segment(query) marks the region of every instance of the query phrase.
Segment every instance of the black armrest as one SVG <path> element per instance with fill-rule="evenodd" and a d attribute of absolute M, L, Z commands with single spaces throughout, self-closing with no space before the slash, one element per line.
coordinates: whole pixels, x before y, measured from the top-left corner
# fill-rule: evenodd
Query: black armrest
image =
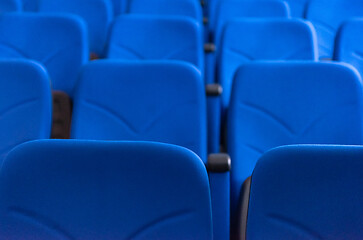
<path fill-rule="evenodd" d="M 207 43 L 205 44 L 204 45 L 204 52 L 207 53 L 212 53 L 216 51 L 216 47 L 215 44 L 211 43 Z"/>
<path fill-rule="evenodd" d="M 210 154 L 208 157 L 207 165 L 207 169 L 209 172 L 218 173 L 222 173 L 229 172 L 231 169 L 231 160 L 229 155 L 228 154 L 220 153 L 218 154 Z"/>
<path fill-rule="evenodd" d="M 219 84 L 207 84 L 206 87 L 206 92 L 207 96 L 221 96 L 223 92 L 223 89 L 221 85 Z"/>
<path fill-rule="evenodd" d="M 237 234 L 236 239 L 242 240 L 246 240 L 247 225 L 248 211 L 250 195 L 251 185 L 252 178 L 250 177 L 245 180 L 245 181 L 242 186 L 239 201 L 238 212 L 239 216 L 238 214 L 236 221 L 236 226 L 232 226 L 232 232 Z"/>
<path fill-rule="evenodd" d="M 208 24 L 209 20 L 209 18 L 205 17 L 203 17 L 203 24 L 206 25 Z"/>
<path fill-rule="evenodd" d="M 53 102 L 53 113 L 51 137 L 53 139 L 69 139 L 70 137 L 71 120 L 72 110 L 72 101 L 70 97 L 64 92 L 60 91 L 54 91 L 52 92 Z"/>

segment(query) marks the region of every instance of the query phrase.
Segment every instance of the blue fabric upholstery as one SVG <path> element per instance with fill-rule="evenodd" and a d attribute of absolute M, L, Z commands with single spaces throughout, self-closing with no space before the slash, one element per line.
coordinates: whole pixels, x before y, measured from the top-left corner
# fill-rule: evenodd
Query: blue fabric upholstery
<path fill-rule="evenodd" d="M 219 83 L 223 86 L 222 104 L 225 109 L 228 107 L 231 93 L 234 74 L 239 67 L 249 62 L 257 60 L 313 60 L 317 59 L 316 42 L 315 34 L 312 25 L 302 20 L 294 19 L 283 19 L 279 20 L 267 19 L 248 19 L 244 20 L 236 20 L 229 23 L 225 29 L 222 42 L 222 47 L 218 62 L 218 75 Z"/>
<path fill-rule="evenodd" d="M 348 63 L 352 65 L 359 71 L 362 77 L 363 71 L 363 28 L 363 18 L 359 19 L 351 20 L 344 23 L 338 32 L 336 42 L 334 56 L 334 60 L 340 61 Z"/>
<path fill-rule="evenodd" d="M 50 138 L 51 125 L 52 119 L 52 101 L 50 83 L 49 78 L 44 68 L 35 62 L 23 60 L 0 60 L 0 151 L 0 167 L 7 153 L 14 147 L 24 142 L 36 139 L 45 139 Z"/>
<path fill-rule="evenodd" d="M 213 40 L 217 47 L 219 46 L 219 42 L 222 36 L 222 32 L 225 25 L 229 22 L 237 18 L 285 18 L 289 17 L 289 8 L 286 2 L 277 0 L 273 1 L 269 0 L 226 0 L 224 1 L 220 1 L 216 12 L 216 17 L 214 18 L 214 22 L 212 22 L 213 18 L 211 19 L 210 24 L 214 31 Z"/>
<path fill-rule="evenodd" d="M 209 178 L 211 193 L 211 197 L 213 217 L 213 225 L 214 229 L 213 234 L 213 240 L 222 240 L 229 239 L 230 233 L 230 189 L 230 172 L 226 172 L 224 173 L 209 173 Z"/>
<path fill-rule="evenodd" d="M 207 146 L 206 119 L 206 100 L 204 86 L 199 71 L 190 64 L 179 62 L 158 61 L 128 62 L 106 60 L 94 62 L 86 66 L 81 74 L 74 101 L 73 121 L 71 134 L 72 138 L 81 139 L 110 140 L 157 141 L 179 145 L 191 149 L 206 161 Z"/>
<path fill-rule="evenodd" d="M 339 240 L 343 239 L 358 240 L 363 238 L 363 208 L 362 204 L 363 194 L 363 180 L 362 176 L 363 168 L 363 147 L 345 146 L 289 146 L 272 150 L 263 156 L 258 162 L 252 176 L 252 180 L 247 225 L 247 239 L 252 240 L 262 239 L 279 240 L 303 240 L 320 239 Z"/>
<path fill-rule="evenodd" d="M 284 2 L 288 5 L 289 11 L 292 17 L 296 17 L 300 18 L 304 17 L 307 6 L 307 5 L 310 0 L 285 0 L 282 2 Z M 217 16 L 217 12 L 220 10 L 218 8 L 220 3 L 233 1 L 240 2 L 249 2 L 253 3 L 265 1 L 265 0 L 259 1 L 261 0 L 208 0 L 209 4 L 209 15 L 212 21 L 214 21 L 214 19 L 213 18 Z M 281 1 L 282 0 L 267 0 L 273 2 Z M 261 9 L 262 12 L 266 10 L 261 6 L 260 11 Z M 240 3 L 235 3 L 238 4 Z"/>
<path fill-rule="evenodd" d="M 3 0 L 1 1 L 0 2 L 0 14 L 4 13 L 5 12 L 17 12 L 22 10 L 22 4 L 21 0 Z"/>
<path fill-rule="evenodd" d="M 192 63 L 196 66 L 203 72 L 204 70 L 203 43 L 201 27 L 199 24 L 189 18 L 181 17 L 163 17 L 140 15 L 128 15 L 124 16 L 119 16 L 113 26 L 110 38 L 108 53 L 108 58 L 114 59 L 135 60 L 180 60 Z"/>
<path fill-rule="evenodd" d="M 24 12 L 25 11 L 33 12 L 37 10 L 38 6 L 38 1 L 40 0 L 21 0 L 22 2 Z"/>
<path fill-rule="evenodd" d="M 217 15 L 218 7 L 220 0 L 207 0 L 206 3 L 207 1 L 208 17 L 209 22 L 215 22 L 215 18 Z"/>
<path fill-rule="evenodd" d="M 208 153 L 218 153 L 220 152 L 221 124 L 221 96 L 208 96 L 207 99 L 207 108 L 208 130 Z"/>
<path fill-rule="evenodd" d="M 129 13 L 144 14 L 165 15 L 169 15 L 189 17 L 194 19 L 201 23 L 202 23 L 203 15 L 201 6 L 200 1 L 196 0 L 131 0 L 129 3 Z"/>
<path fill-rule="evenodd" d="M 289 10 L 288 6 L 285 2 L 277 0 L 273 1 L 267 0 L 225 0 L 219 2 L 215 13 L 216 16 L 211 16 L 209 19 L 209 25 L 210 31 L 209 36 L 209 40 L 215 44 L 217 50 L 215 53 L 206 55 L 206 80 L 208 83 L 212 83 L 216 81 L 215 71 L 216 65 L 216 59 L 219 52 L 221 48 L 220 44 L 225 26 L 230 22 L 237 19 L 250 18 L 287 18 L 289 15 Z"/>
<path fill-rule="evenodd" d="M 0 16 L 0 58 L 24 58 L 38 61 L 46 67 L 51 79 L 53 89 L 64 91 L 72 96 L 75 82 L 78 75 L 79 69 L 87 60 L 89 56 L 88 51 L 85 25 L 76 17 L 59 15 L 57 16 L 52 16 L 40 14 L 34 14 L 30 13 L 26 14 L 9 13 Z"/>
<path fill-rule="evenodd" d="M 206 170 L 201 160 L 191 151 L 176 146 L 153 143 L 112 142 L 50 140 L 32 142 L 21 145 L 9 154 L 0 172 L 0 234 L 2 238 L 15 240 L 26 239 L 137 239 L 212 239 L 212 228 L 209 185 Z"/>
<path fill-rule="evenodd" d="M 88 27 L 89 47 L 92 54 L 95 54 L 100 57 L 104 57 L 104 52 L 107 40 L 108 30 L 110 24 L 113 19 L 114 14 L 111 0 L 39 0 L 39 4 L 38 11 L 48 13 L 69 13 L 77 15 L 81 17 L 86 21 Z"/>
<path fill-rule="evenodd" d="M 121 14 L 127 12 L 129 0 L 111 0 L 113 4 L 114 14 L 116 16 L 120 15 Z"/>
<path fill-rule="evenodd" d="M 363 144 L 363 88 L 361 80 L 356 70 L 346 65 L 335 63 L 303 62 L 262 62 L 253 64 L 248 64 L 241 68 L 236 74 L 228 118 L 228 150 L 232 160 L 231 183 L 231 192 L 232 210 L 235 209 L 243 181 L 251 175 L 257 160 L 263 153 L 272 148 L 283 145 L 296 144 Z"/>
<path fill-rule="evenodd" d="M 305 12 L 308 4 L 310 0 L 283 0 L 286 1 L 288 4 L 290 9 L 290 13 L 292 17 L 302 18 L 305 16 Z"/>
<path fill-rule="evenodd" d="M 317 32 L 319 48 L 319 55 L 321 59 L 331 59 L 333 55 L 335 37 L 338 29 L 344 21 L 348 20 L 355 17 L 363 17 L 363 1 L 359 0 L 311 0 L 308 5 L 307 13 L 306 18 L 312 22 Z"/>

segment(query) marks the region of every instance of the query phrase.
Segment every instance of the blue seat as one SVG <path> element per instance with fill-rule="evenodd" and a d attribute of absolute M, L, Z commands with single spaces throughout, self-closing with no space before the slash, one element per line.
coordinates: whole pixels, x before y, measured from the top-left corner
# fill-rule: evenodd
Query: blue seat
<path fill-rule="evenodd" d="M 243 231 L 241 239 L 255 240 L 260 239 L 282 239 L 286 240 L 305 239 L 320 239 L 339 240 L 343 239 L 358 240 L 363 238 L 363 208 L 362 204 L 363 194 L 363 180 L 362 176 L 363 168 L 363 147 L 354 146 L 288 146 L 272 150 L 263 156 L 258 162 L 252 176 L 249 198 L 247 224 L 244 217 L 244 225 L 247 229 L 247 233 Z"/>
<path fill-rule="evenodd" d="M 152 143 L 79 141 L 65 140 L 33 141 L 20 146 L 10 153 L 0 171 L 0 235 L 5 239 L 90 239 L 212 239 L 212 229 L 210 195 L 208 177 L 202 161 L 194 154 L 186 149 L 170 145 Z"/>
<path fill-rule="evenodd" d="M 203 46 L 201 27 L 198 23 L 188 18 L 182 17 L 162 17 L 139 15 L 129 15 L 125 16 L 120 16 L 115 22 L 111 31 L 108 53 L 108 58 L 112 59 L 135 60 L 180 60 L 192 63 L 196 66 L 203 72 L 204 67 Z"/>
<path fill-rule="evenodd" d="M 21 0 L 4 0 L 0 1 L 0 14 L 7 12 L 17 12 L 22 10 L 22 4 Z"/>
<path fill-rule="evenodd" d="M 126 62 L 110 60 L 105 60 L 88 64 L 82 71 L 74 100 L 74 104 L 71 137 L 77 139 L 110 140 L 155 141 L 179 145 L 191 149 L 205 161 L 207 152 L 206 113 L 206 105 L 204 85 L 199 71 L 190 64 L 179 62 L 170 62 L 166 61 L 158 62 Z"/>
<path fill-rule="evenodd" d="M 286 2 L 277 0 L 273 1 L 269 0 L 255 0 L 257 1 L 249 0 L 226 0 L 219 2 L 216 13 L 213 23 L 213 18 L 210 19 L 210 25 L 212 28 L 214 33 L 212 37 L 213 41 L 217 47 L 219 46 L 219 42 L 221 38 L 223 29 L 226 23 L 237 18 L 285 18 L 289 17 L 289 8 Z"/>
<path fill-rule="evenodd" d="M 359 19 L 351 20 L 344 23 L 338 32 L 335 47 L 334 60 L 340 61 L 348 63 L 352 65 L 360 72 L 361 76 L 363 75 L 363 30 L 362 32 L 363 26 L 363 18 Z"/>
<path fill-rule="evenodd" d="M 216 46 L 216 51 L 211 54 L 206 54 L 206 80 L 208 83 L 212 83 L 216 81 L 215 71 L 216 65 L 216 59 L 221 47 L 220 44 L 225 26 L 230 22 L 237 19 L 252 18 L 287 18 L 289 15 L 289 10 L 288 6 L 286 2 L 277 0 L 273 1 L 267 0 L 225 0 L 223 1 L 219 1 L 216 7 L 215 16 L 209 18 L 209 41 Z"/>
<path fill-rule="evenodd" d="M 185 147 L 198 154 L 203 161 L 210 166 L 210 162 L 207 158 L 207 139 L 206 100 L 204 84 L 199 71 L 192 64 L 174 61 L 140 61 L 100 60 L 86 65 L 82 71 L 74 99 L 74 103 L 71 135 L 73 139 L 102 140 L 153 141 L 173 144 Z M 228 239 L 229 233 L 229 158 L 217 157 L 217 159 L 222 159 L 222 166 L 226 163 L 222 171 L 209 170 L 212 193 L 213 217 L 215 239 Z M 221 164 L 218 160 L 217 165 Z"/>
<path fill-rule="evenodd" d="M 318 38 L 319 50 L 319 55 L 321 59 L 330 59 L 333 57 L 334 43 L 337 31 L 342 23 L 352 18 L 359 17 L 363 17 L 363 1 L 359 0 L 311 0 L 308 6 L 306 18 L 311 21 L 316 29 Z"/>
<path fill-rule="evenodd" d="M 139 14 L 167 15 L 181 16 L 193 18 L 201 23 L 203 18 L 202 8 L 200 4 L 200 1 L 196 0 L 131 0 L 129 3 L 128 13 Z"/>
<path fill-rule="evenodd" d="M 3 160 L 9 151 L 14 147 L 24 142 L 36 139 L 49 139 L 50 135 L 52 118 L 52 101 L 50 84 L 48 76 L 44 68 L 35 62 L 23 60 L 0 60 L 0 141 L 0 167 L 2 164 Z"/>
<path fill-rule="evenodd" d="M 236 73 L 228 118 L 228 151 L 232 160 L 231 183 L 231 194 L 232 213 L 236 210 L 239 194 L 242 184 L 251 174 L 259 157 L 269 149 L 283 145 L 296 144 L 363 144 L 363 86 L 360 78 L 356 70 L 347 65 L 335 63 L 309 62 L 293 62 L 264 62 L 247 64 L 239 69 Z"/>
<path fill-rule="evenodd" d="M 72 96 L 75 82 L 77 78 L 80 67 L 87 61 L 89 56 L 88 51 L 85 25 L 77 18 L 70 16 L 62 16 L 64 15 L 53 16 L 29 13 L 25 14 L 9 13 L 0 16 L 0 58 L 24 58 L 38 61 L 46 67 L 51 79 L 53 89 L 63 91 Z"/>
<path fill-rule="evenodd" d="M 310 24 L 302 20 L 292 19 L 248 19 L 244 20 L 236 20 L 231 22 L 226 26 L 223 37 L 220 54 L 217 60 L 217 75 L 218 81 L 222 86 L 224 91 L 222 97 L 222 104 L 225 110 L 228 106 L 232 87 L 233 77 L 237 69 L 244 64 L 257 60 L 316 60 L 317 56 L 315 32 Z"/>
<path fill-rule="evenodd" d="M 69 13 L 77 15 L 81 17 L 86 21 L 88 27 L 89 47 L 93 58 L 104 57 L 106 44 L 107 40 L 108 30 L 112 20 L 113 20 L 114 14 L 111 0 L 44 0 L 39 2 L 38 11 L 46 13 Z"/>

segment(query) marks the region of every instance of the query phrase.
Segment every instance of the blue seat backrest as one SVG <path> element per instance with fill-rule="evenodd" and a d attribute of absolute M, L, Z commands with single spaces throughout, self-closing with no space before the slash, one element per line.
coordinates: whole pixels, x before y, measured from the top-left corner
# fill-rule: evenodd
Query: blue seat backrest
<path fill-rule="evenodd" d="M 22 4 L 21 0 L 4 0 L 0 1 L 0 14 L 7 12 L 17 12 L 22 10 Z"/>
<path fill-rule="evenodd" d="M 213 27 L 214 31 L 214 41 L 217 46 L 219 46 L 219 44 L 224 26 L 229 22 L 237 18 L 287 18 L 289 15 L 289 8 L 286 2 L 282 1 L 262 0 L 228 0 L 219 2 L 218 10 L 216 11 L 217 17 L 216 15 L 215 21 L 210 23 Z"/>
<path fill-rule="evenodd" d="M 88 51 L 85 25 L 77 18 L 70 16 L 51 16 L 40 14 L 34 14 L 32 13 L 24 14 L 9 13 L 0 16 L 0 58 L 23 58 L 35 60 L 43 64 L 46 68 L 50 76 L 53 89 L 64 91 L 72 96 L 75 82 L 77 78 L 80 67 L 86 62 L 89 56 Z"/>
<path fill-rule="evenodd" d="M 218 80 L 223 88 L 222 102 L 224 107 L 228 107 L 234 74 L 241 65 L 257 60 L 317 60 L 316 41 L 316 37 L 312 25 L 302 20 L 294 19 L 247 19 L 245 20 L 236 20 L 229 23 L 225 29 L 221 46 L 221 52 L 218 61 Z"/>
<path fill-rule="evenodd" d="M 50 138 L 51 125 L 52 119 L 52 101 L 50 83 L 48 76 L 44 68 L 35 62 L 23 60 L 0 60 L 0 151 L 0 166 L 7 153 L 15 146 L 24 142 L 36 139 L 45 139 Z"/>
<path fill-rule="evenodd" d="M 238 70 L 236 74 L 228 118 L 228 151 L 233 162 L 231 186 L 232 200 L 235 208 L 242 182 L 251 175 L 257 161 L 262 154 L 272 148 L 283 145 L 296 144 L 363 144 L 363 88 L 361 80 L 356 70 L 347 65 L 335 63 L 307 62 L 262 62 L 248 64 Z"/>
<path fill-rule="evenodd" d="M 358 240 L 363 238 L 363 207 L 362 203 L 363 195 L 363 180 L 362 176 L 363 168 L 363 148 L 350 146 L 289 146 L 272 150 L 260 159 L 252 176 L 250 199 L 248 211 L 247 230 L 247 239 L 253 240 L 262 239 L 275 239 L 296 240 L 321 239 L 338 240 L 345 239 Z"/>
<path fill-rule="evenodd" d="M 200 23 L 202 23 L 203 14 L 201 5 L 198 0 L 131 0 L 129 3 L 128 13 L 144 14 L 165 15 L 183 16 L 192 18 L 196 20 Z"/>
<path fill-rule="evenodd" d="M 181 17 L 160 17 L 141 15 L 127 15 L 119 17 L 113 25 L 110 38 L 108 53 L 108 58 L 114 59 L 135 60 L 180 60 L 192 63 L 196 66 L 203 72 L 204 64 L 203 41 L 201 27 L 197 22 L 189 18 Z"/>
<path fill-rule="evenodd" d="M 212 239 L 212 231 L 210 197 L 208 177 L 202 161 L 190 151 L 176 146 L 152 143 L 112 142 L 95 142 L 64 140 L 33 141 L 20 146 L 10 153 L 0 171 L 0 235 L 5 239 L 116 239 Z"/>
<path fill-rule="evenodd" d="M 87 24 L 88 28 L 89 46 L 91 53 L 99 57 L 103 57 L 107 40 L 108 30 L 112 20 L 113 20 L 114 14 L 111 0 L 39 0 L 39 4 L 38 11 L 48 13 L 69 13 L 77 15 L 81 17 Z"/>
<path fill-rule="evenodd" d="M 321 59 L 331 59 L 333 55 L 335 37 L 337 31 L 343 22 L 355 17 L 363 17 L 363 1 L 359 0 L 311 0 L 308 6 L 306 18 L 311 21 L 316 29 L 318 38 L 319 50 L 319 55 Z"/>
<path fill-rule="evenodd" d="M 206 107 L 205 92 L 201 75 L 197 69 L 190 64 L 179 62 L 126 62 L 106 60 L 93 63 L 86 66 L 81 74 L 77 91 L 74 100 L 74 105 L 71 137 L 78 139 L 114 140 L 156 141 L 179 145 L 191 149 L 206 161 Z"/>
<path fill-rule="evenodd" d="M 363 18 L 359 19 L 351 20 L 344 23 L 338 32 L 337 37 L 335 48 L 334 56 L 334 60 L 340 61 L 348 63 L 352 65 L 360 72 L 361 76 L 363 75 L 363 43 L 362 45 L 363 39 Z"/>

